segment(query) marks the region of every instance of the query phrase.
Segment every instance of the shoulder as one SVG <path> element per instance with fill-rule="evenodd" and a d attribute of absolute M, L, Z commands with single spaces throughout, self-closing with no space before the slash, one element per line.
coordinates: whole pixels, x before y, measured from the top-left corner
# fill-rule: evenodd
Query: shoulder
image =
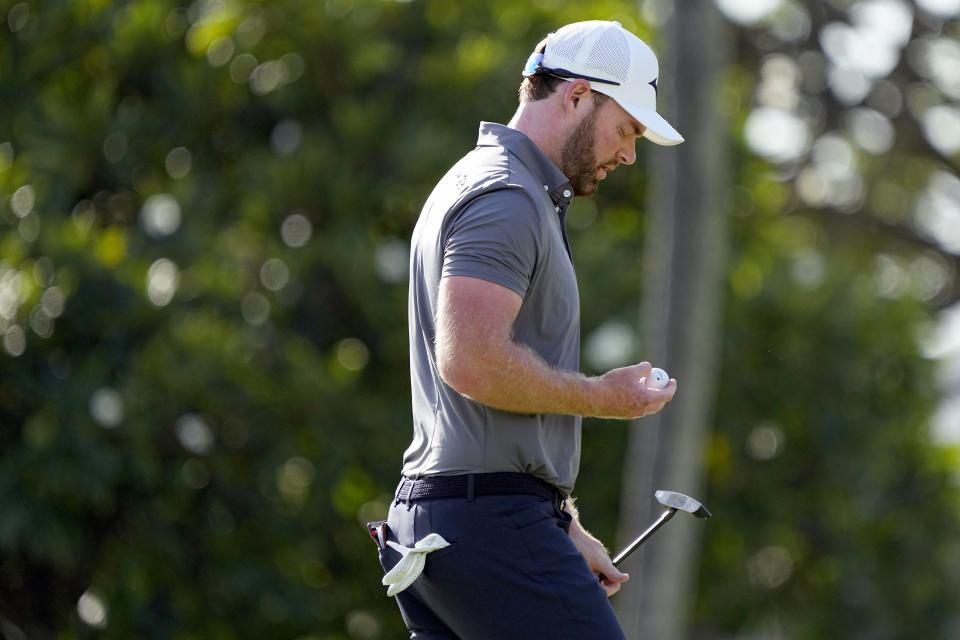
<path fill-rule="evenodd" d="M 500 146 L 482 146 L 475 149 L 454 166 L 450 173 L 463 187 L 477 195 L 490 191 L 507 190 L 525 194 L 532 206 L 543 207 L 550 203 L 541 180 L 537 178 L 533 171 L 505 148 Z"/>

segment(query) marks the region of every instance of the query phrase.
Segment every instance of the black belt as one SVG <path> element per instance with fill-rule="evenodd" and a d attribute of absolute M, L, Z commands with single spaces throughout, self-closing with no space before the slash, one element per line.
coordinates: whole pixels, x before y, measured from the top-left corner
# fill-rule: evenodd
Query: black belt
<path fill-rule="evenodd" d="M 459 497 L 470 498 L 482 495 L 533 495 L 552 502 L 560 509 L 566 496 L 553 485 L 530 474 L 514 472 L 494 472 L 492 473 L 470 474 L 450 476 L 432 476 L 414 479 L 404 477 L 397 489 L 396 496 L 396 503 L 412 503 L 420 500 Z"/>

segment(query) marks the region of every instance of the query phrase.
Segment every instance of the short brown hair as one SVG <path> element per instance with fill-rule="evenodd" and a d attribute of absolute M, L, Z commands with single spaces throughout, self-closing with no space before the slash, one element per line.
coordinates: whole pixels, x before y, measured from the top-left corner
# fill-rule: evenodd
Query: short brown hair
<path fill-rule="evenodd" d="M 519 88 L 519 102 L 522 103 L 540 100 L 547 98 L 554 93 L 558 85 L 562 83 L 563 79 L 546 74 L 537 74 L 525 78 Z"/>
<path fill-rule="evenodd" d="M 554 92 L 561 79 L 544 74 L 536 74 L 536 75 L 525 77 L 518 91 L 520 103 L 535 101 L 547 98 Z M 545 37 L 535 48 L 534 53 L 544 53 L 547 41 Z"/>
<path fill-rule="evenodd" d="M 531 76 L 525 77 L 518 90 L 519 102 L 523 103 L 546 99 L 554 93 L 559 85 L 563 83 L 565 79 L 546 73 L 539 73 Z M 544 53 L 547 42 L 546 37 L 535 47 L 535 53 Z M 596 95 L 597 105 L 602 104 L 608 96 L 594 91 Z"/>

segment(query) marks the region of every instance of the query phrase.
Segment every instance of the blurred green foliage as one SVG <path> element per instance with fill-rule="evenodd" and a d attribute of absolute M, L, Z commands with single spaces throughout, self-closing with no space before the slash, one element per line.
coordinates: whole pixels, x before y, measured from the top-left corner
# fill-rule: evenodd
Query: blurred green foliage
<path fill-rule="evenodd" d="M 521 64 L 536 41 L 561 23 L 588 18 L 617 19 L 654 44 L 658 36 L 631 2 L 493 2 L 304 0 L 251 1 L 0 2 L 0 224 L 0 626 L 7 637 L 52 638 L 400 638 L 405 633 L 361 524 L 385 513 L 410 433 L 406 339 L 406 241 L 422 202 L 442 172 L 473 144 L 479 120 L 507 121 L 514 108 Z M 916 296 L 878 296 L 873 276 L 878 250 L 871 237 L 837 233 L 815 219 L 782 215 L 788 195 L 780 178 L 738 148 L 738 185 L 717 212 L 731 219 L 733 237 L 716 430 L 705 453 L 710 489 L 705 501 L 718 516 L 706 527 L 695 627 L 707 638 L 760 632 L 807 638 L 945 637 L 960 592 L 957 499 L 948 458 L 930 446 L 925 430 L 933 404 L 932 363 L 918 356 L 915 328 L 932 313 Z M 595 199 L 575 203 L 569 219 L 582 288 L 584 336 L 611 319 L 634 325 L 639 306 L 645 177 L 642 166 L 611 176 Z M 626 424 L 587 420 L 580 488 L 585 523 L 606 540 L 613 539 Z M 742 126 L 755 60 L 742 53 L 728 106 L 732 127 Z"/>

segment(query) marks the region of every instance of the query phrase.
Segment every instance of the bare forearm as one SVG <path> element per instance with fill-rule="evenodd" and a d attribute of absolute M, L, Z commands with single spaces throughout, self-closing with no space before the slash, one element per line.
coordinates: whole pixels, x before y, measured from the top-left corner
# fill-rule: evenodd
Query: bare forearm
<path fill-rule="evenodd" d="M 478 402 L 501 410 L 529 414 L 545 413 L 587 415 L 596 415 L 594 381 L 579 372 L 559 370 L 548 365 L 538 354 L 526 347 L 511 340 L 497 346 L 484 349 L 448 381 L 458 391 Z"/>
<path fill-rule="evenodd" d="M 488 406 L 507 411 L 530 414 L 548 413 L 617 418 L 634 418 L 658 411 L 673 397 L 677 385 L 673 380 L 662 390 L 648 389 L 639 382 L 650 372 L 649 362 L 617 369 L 598 377 L 588 377 L 579 372 L 560 370 L 551 366 L 533 350 L 514 340 L 510 332 L 523 299 L 512 291 L 481 280 L 451 277 L 441 280 L 434 349 L 437 367 L 444 382 L 460 393 Z"/>
<path fill-rule="evenodd" d="M 549 413 L 578 415 L 605 418 L 631 419 L 657 412 L 672 398 L 677 384 L 672 380 L 664 390 L 647 389 L 640 381 L 650 370 L 649 362 L 613 370 L 599 377 L 589 377 L 579 372 L 554 369 L 532 350 L 512 340 L 486 342 L 485 347 L 465 350 L 447 359 L 464 358 L 461 362 L 449 365 L 440 371 L 446 383 L 462 394 L 476 401 L 500 410 L 529 414 Z"/>

